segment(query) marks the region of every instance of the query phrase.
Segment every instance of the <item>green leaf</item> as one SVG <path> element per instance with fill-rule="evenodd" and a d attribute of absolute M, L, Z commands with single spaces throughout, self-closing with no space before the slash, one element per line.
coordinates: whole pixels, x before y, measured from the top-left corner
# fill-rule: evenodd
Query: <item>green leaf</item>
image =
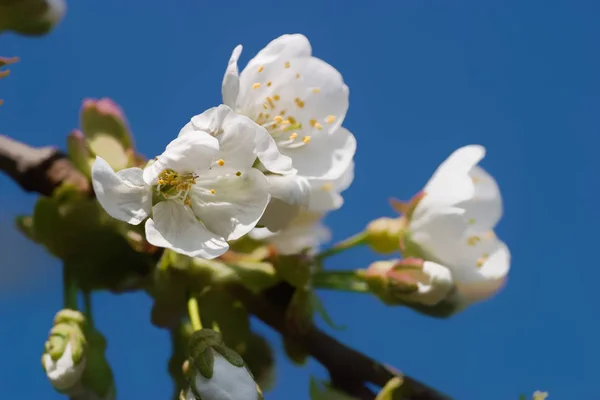
<path fill-rule="evenodd" d="M 318 296 L 315 292 L 311 292 L 311 300 L 312 307 L 321 317 L 328 326 L 335 330 L 345 330 L 346 328 L 345 326 L 337 325 L 326 310 L 323 304 Z"/>
<path fill-rule="evenodd" d="M 400 389 L 403 383 L 402 378 L 398 377 L 394 377 L 386 383 L 386 384 L 378 394 L 375 400 L 401 400 L 401 394 Z"/>
<path fill-rule="evenodd" d="M 245 364 L 243 358 L 239 354 L 232 350 L 222 345 L 216 345 L 211 347 L 216 351 L 231 364 L 237 367 L 243 367 Z"/>
<path fill-rule="evenodd" d="M 213 351 L 211 347 L 206 347 L 203 351 L 198 353 L 194 358 L 194 363 L 196 368 L 204 378 L 208 379 L 212 378 L 213 374 L 214 360 L 214 355 Z"/>

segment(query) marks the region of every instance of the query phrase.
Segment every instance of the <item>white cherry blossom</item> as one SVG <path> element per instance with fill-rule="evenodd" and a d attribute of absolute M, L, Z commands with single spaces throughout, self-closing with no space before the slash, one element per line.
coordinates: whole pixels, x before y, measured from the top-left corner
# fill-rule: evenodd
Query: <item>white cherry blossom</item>
<path fill-rule="evenodd" d="M 49 353 L 44 353 L 42 357 L 42 362 L 47 376 L 53 387 L 54 387 L 58 390 L 66 390 L 76 385 L 80 380 L 86 365 L 86 360 L 84 356 L 77 364 L 73 358 L 73 352 L 72 345 L 70 342 L 65 345 L 64 353 L 57 360 L 53 360 Z"/>
<path fill-rule="evenodd" d="M 265 128 L 273 139 L 282 155 L 291 161 L 295 173 L 283 180 L 270 179 L 272 187 L 277 184 L 293 185 L 299 189 L 298 194 L 306 193 L 304 179 L 337 179 L 349 168 L 356 150 L 356 141 L 351 132 L 341 126 L 347 111 L 349 91 L 340 73 L 327 63 L 313 56 L 310 44 L 307 38 L 299 34 L 282 36 L 272 41 L 253 58 L 239 75 L 237 62 L 242 50 L 241 44 L 234 49 L 223 80 L 222 94 L 224 102 L 239 113 L 246 115 Z M 294 197 L 291 202 L 280 194 L 286 191 L 275 188 L 271 192 L 274 200 L 315 211 L 305 203 L 309 200 Z M 290 219 L 278 221 L 283 227 Z M 278 173 L 265 165 L 267 171 Z M 258 155 L 262 162 L 260 150 Z"/>
<path fill-rule="evenodd" d="M 164 153 L 144 169 L 130 168 L 115 173 L 103 159 L 97 158 L 92 169 L 93 186 L 100 203 L 112 217 L 137 225 L 150 215 L 145 225 L 147 241 L 156 246 L 169 248 L 182 254 L 210 259 L 220 256 L 228 249 L 227 241 L 237 239 L 249 232 L 261 217 L 270 199 L 268 182 L 262 172 L 253 167 L 257 147 L 260 143 L 258 131 L 263 129 L 245 117 L 240 116 L 227 109 L 211 109 L 204 115 L 198 116 L 198 120 L 212 122 L 210 126 L 185 125 L 180 136 L 168 145 Z"/>
<path fill-rule="evenodd" d="M 410 241 L 418 246 L 427 258 L 447 267 L 452 273 L 460 301 L 466 304 L 486 299 L 491 296 L 503 286 L 510 268 L 510 253 L 506 244 L 497 238 L 493 230 L 502 215 L 502 200 L 498 186 L 494 178 L 477 165 L 485 154 L 485 148 L 478 145 L 469 145 L 461 148 L 452 153 L 446 161 L 441 164 L 423 190 L 423 196 L 413 211 L 408 228 Z"/>

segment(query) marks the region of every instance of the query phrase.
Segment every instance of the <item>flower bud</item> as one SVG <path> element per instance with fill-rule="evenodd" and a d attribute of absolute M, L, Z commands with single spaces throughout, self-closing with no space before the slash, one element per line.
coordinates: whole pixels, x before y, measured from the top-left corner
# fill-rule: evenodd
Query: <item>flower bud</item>
<path fill-rule="evenodd" d="M 71 161 L 77 168 L 81 172 L 89 178 L 91 178 L 91 167 L 95 159 L 92 154 L 87 142 L 82 132 L 78 130 L 74 130 L 67 138 L 67 152 Z"/>
<path fill-rule="evenodd" d="M 371 289 L 384 302 L 391 305 L 416 303 L 431 306 L 435 305 L 446 298 L 453 288 L 452 277 L 448 269 L 438 264 L 420 259 L 405 259 L 400 261 L 396 260 L 374 262 L 364 274 L 364 278 Z"/>
<path fill-rule="evenodd" d="M 61 21 L 65 13 L 66 7 L 65 0 L 21 0 L 17 1 L 7 0 L 0 0 L 0 31 L 9 30 L 28 36 L 39 36 L 48 33 L 56 25 Z"/>
<path fill-rule="evenodd" d="M 194 332 L 190 340 L 190 366 L 193 372 L 189 387 L 185 395 L 185 400 L 227 400 L 231 399 L 242 400 L 259 400 L 262 395 L 244 361 L 237 353 L 226 347 L 220 334 L 210 329 L 204 329 Z"/>
<path fill-rule="evenodd" d="M 91 99 L 84 100 L 81 111 L 81 126 L 83 133 L 89 144 L 90 148 L 94 154 L 103 158 L 114 170 L 119 170 L 135 163 L 135 157 L 133 149 L 133 143 L 124 114 L 120 107 L 110 99 L 104 98 L 99 100 Z"/>
<path fill-rule="evenodd" d="M 53 328 L 51 329 L 49 337 L 45 345 L 45 350 L 42 356 L 42 364 L 51 383 L 57 391 L 65 392 L 74 387 L 78 384 L 85 369 L 86 363 L 85 351 L 86 349 L 86 342 L 83 330 L 85 319 L 82 314 L 77 311 L 66 309 L 58 312 L 56 315 Z"/>
<path fill-rule="evenodd" d="M 391 253 L 400 249 L 400 241 L 405 225 L 405 220 L 402 218 L 394 218 L 382 217 L 369 223 L 366 229 L 368 244 L 374 251 L 385 254 L 387 253 Z"/>

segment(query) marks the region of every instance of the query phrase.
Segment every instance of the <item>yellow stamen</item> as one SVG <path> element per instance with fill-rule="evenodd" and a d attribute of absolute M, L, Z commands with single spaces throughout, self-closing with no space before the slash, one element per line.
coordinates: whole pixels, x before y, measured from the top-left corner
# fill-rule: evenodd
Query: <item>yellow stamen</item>
<path fill-rule="evenodd" d="M 236 177 L 237 175 L 238 177 L 242 175 L 243 174 L 239 171 L 237 171 L 236 173 Z"/>
<path fill-rule="evenodd" d="M 216 190 L 214 189 L 210 189 L 210 193 L 214 195 L 216 192 Z"/>
<path fill-rule="evenodd" d="M 320 93 L 321 89 L 320 91 L 320 88 L 315 88 L 311 91 L 316 94 L 316 93 Z"/>
<path fill-rule="evenodd" d="M 318 130 L 321 130 L 322 129 L 322 125 L 318 122 L 317 123 L 316 121 L 315 126 Z"/>
<path fill-rule="evenodd" d="M 286 110 L 281 110 L 280 115 L 283 116 L 286 114 Z"/>
<path fill-rule="evenodd" d="M 290 68 L 291 65 L 289 61 L 286 61 L 284 65 L 285 68 Z"/>
<path fill-rule="evenodd" d="M 305 104 L 301 99 L 297 97 L 296 99 L 295 97 L 295 101 L 296 105 L 300 108 L 303 108 Z"/>
<path fill-rule="evenodd" d="M 280 96 L 276 94 L 274 96 L 273 94 L 273 98 L 275 101 L 279 101 L 280 100 Z"/>
<path fill-rule="evenodd" d="M 322 185 L 321 188 L 324 191 L 331 191 L 333 187 L 333 184 L 330 182 L 329 182 Z"/>
<path fill-rule="evenodd" d="M 311 127 L 315 127 L 317 123 L 317 120 L 315 119 L 311 119 L 309 122 L 309 123 Z"/>
<path fill-rule="evenodd" d="M 296 78 L 299 79 L 300 78 L 300 74 L 298 73 L 296 73 Z"/>
<path fill-rule="evenodd" d="M 304 136 L 302 140 L 305 144 L 309 143 L 311 139 L 311 136 Z"/>
<path fill-rule="evenodd" d="M 299 135 L 295 132 L 293 133 L 289 136 L 290 141 L 291 140 L 295 140 L 298 136 Z"/>
<path fill-rule="evenodd" d="M 487 261 L 489 257 L 489 254 L 483 254 L 483 256 L 478 259 L 477 262 L 477 267 L 482 267 Z"/>
<path fill-rule="evenodd" d="M 217 162 L 217 163 L 219 166 L 223 166 L 225 163 L 223 159 L 219 159 Z"/>
<path fill-rule="evenodd" d="M 288 118 L 287 118 L 290 122 L 291 124 L 295 125 L 297 123 L 296 119 L 292 116 L 288 116 Z"/>
<path fill-rule="evenodd" d="M 479 242 L 481 241 L 481 238 L 478 236 L 472 236 L 467 239 L 467 244 L 470 246 L 474 246 Z"/>
<path fill-rule="evenodd" d="M 284 119 L 280 116 L 278 115 L 274 117 L 273 116 L 273 120 L 277 123 L 280 124 L 283 120 Z"/>
<path fill-rule="evenodd" d="M 274 109 L 275 108 L 275 104 L 274 103 L 273 98 L 269 97 L 267 97 L 267 101 L 269 106 L 270 107 Z"/>
<path fill-rule="evenodd" d="M 471 225 L 475 224 L 476 221 L 475 218 L 470 218 L 468 221 L 469 224 Z"/>
<path fill-rule="evenodd" d="M 269 87 L 273 84 L 272 83 L 271 81 L 268 81 L 266 85 Z"/>
<path fill-rule="evenodd" d="M 262 65 L 260 65 L 258 69 L 258 71 L 259 73 L 263 71 L 264 70 L 264 66 Z"/>
<path fill-rule="evenodd" d="M 266 103 L 264 105 L 263 103 L 263 107 L 266 111 L 268 108 L 268 107 Z"/>
<path fill-rule="evenodd" d="M 191 206 L 191 200 L 189 196 L 187 196 L 184 202 L 185 205 L 187 206 Z"/>
<path fill-rule="evenodd" d="M 261 85 L 259 82 L 257 82 L 253 84 L 252 88 L 255 89 L 259 88 Z"/>
<path fill-rule="evenodd" d="M 328 117 L 327 115 L 325 122 L 329 124 L 335 122 L 336 118 L 334 115 L 329 115 Z"/>

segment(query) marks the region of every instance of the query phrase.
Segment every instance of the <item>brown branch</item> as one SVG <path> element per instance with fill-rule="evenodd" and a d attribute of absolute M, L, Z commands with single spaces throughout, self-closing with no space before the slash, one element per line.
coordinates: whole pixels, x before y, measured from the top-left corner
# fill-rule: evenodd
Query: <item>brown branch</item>
<path fill-rule="evenodd" d="M 65 155 L 55 148 L 51 147 L 34 148 L 0 134 L 0 170 L 5 172 L 9 176 L 27 192 L 36 192 L 47 196 L 51 195 L 54 189 L 64 182 L 74 185 L 83 192 L 91 193 L 91 188 L 88 180 L 71 163 Z"/>
<path fill-rule="evenodd" d="M 310 328 L 301 334 L 286 326 L 285 309 L 290 299 L 294 289 L 282 283 L 262 296 L 257 296 L 241 286 L 231 287 L 232 291 L 246 306 L 251 313 L 285 336 L 294 340 L 303 347 L 305 351 L 327 368 L 330 373 L 333 385 L 360 400 L 374 400 L 375 394 L 365 385 L 370 383 L 382 387 L 391 379 L 398 376 L 404 380 L 403 389 L 403 400 L 451 400 L 448 396 L 444 395 L 412 378 L 404 375 L 393 368 L 380 363 L 345 345 L 315 327 Z M 84 192 L 92 194 L 90 184 L 86 177 L 77 170 L 64 154 L 52 147 L 34 148 L 0 134 L 0 171 L 3 171 L 28 192 L 37 192 L 43 195 L 51 195 L 54 189 L 66 182 L 74 185 Z"/>
<path fill-rule="evenodd" d="M 281 285 L 275 288 L 276 294 L 272 291 L 265 296 L 257 296 L 252 293 L 242 286 L 232 287 L 232 291 L 244 304 L 250 312 L 271 327 L 285 336 L 294 340 L 303 347 L 305 351 L 327 368 L 331 375 L 332 383 L 340 389 L 362 400 L 373 400 L 376 396 L 364 385 L 369 383 L 382 387 L 391 379 L 397 376 L 403 378 L 403 395 L 405 400 L 450 400 L 451 398 L 400 372 L 392 367 L 383 364 L 343 344 L 314 326 L 301 334 L 287 326 L 285 316 L 285 307 L 289 300 L 289 295 L 285 293 L 286 289 Z"/>

